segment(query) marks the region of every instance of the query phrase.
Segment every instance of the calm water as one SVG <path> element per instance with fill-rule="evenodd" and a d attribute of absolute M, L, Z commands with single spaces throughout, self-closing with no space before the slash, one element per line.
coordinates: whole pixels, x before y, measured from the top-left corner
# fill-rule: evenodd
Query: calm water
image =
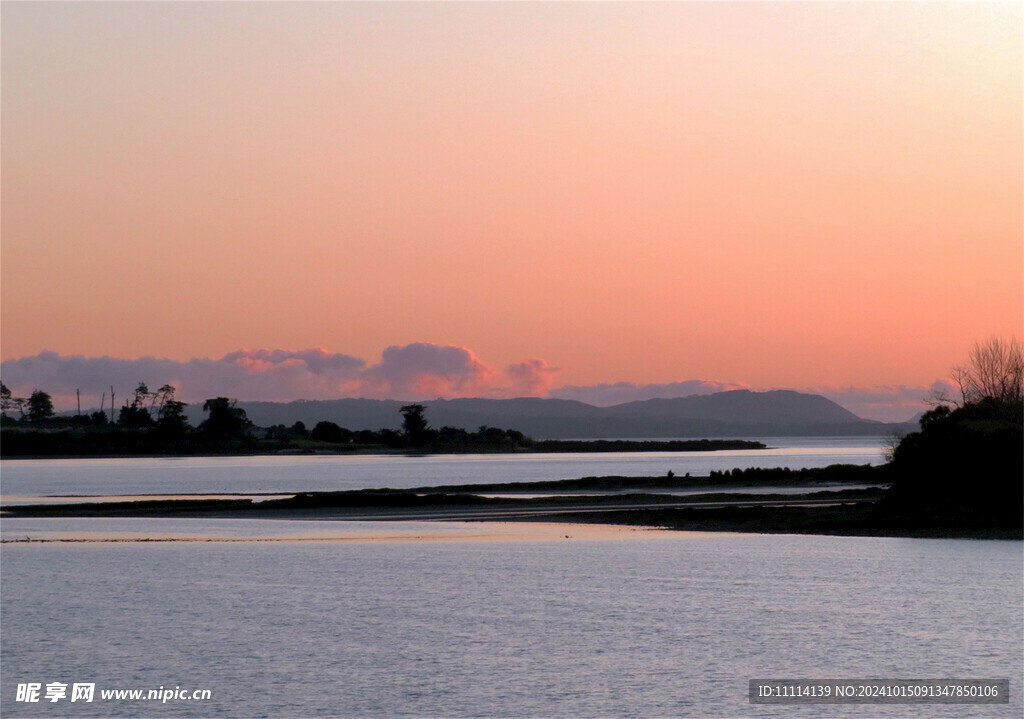
<path fill-rule="evenodd" d="M 479 541 L 484 524 L 335 522 L 128 518 L 122 519 L 4 519 L 0 528 L 3 538 L 130 538 L 138 535 L 226 539 L 230 542 L 5 543 L 0 564 L 0 713 L 5 717 L 36 716 L 415 717 L 822 716 L 1020 716 L 1023 636 L 1022 542 L 669 533 L 640 533 L 630 539 L 521 541 Z M 878 440 L 774 440 L 765 452 L 619 455 L 272 457 L 165 460 L 76 460 L 3 462 L 3 495 L 261 492 L 568 478 L 592 475 L 706 474 L 713 469 L 881 462 Z M 758 707 L 747 704 L 747 679 L 758 677 L 856 678 L 948 676 L 1011 679 L 1012 706 Z M 131 689 L 210 689 L 210 702 L 135 702 L 124 700 L 27 704 L 14 701 L 17 683 L 54 681 Z M 328 538 L 341 527 L 365 535 L 359 542 L 276 541 L 287 537 Z M 446 533 L 446 543 L 404 540 Z M 375 541 L 405 534 L 398 544 Z"/>
<path fill-rule="evenodd" d="M 758 467 L 820 467 L 832 464 L 881 464 L 883 439 L 882 438 L 761 438 L 772 449 L 716 452 L 501 455 L 447 455 L 415 456 L 377 455 L 339 456 L 273 456 L 161 459 L 5 460 L 0 466 L 0 492 L 5 498 L 76 494 L 95 495 L 174 493 L 232 493 L 334 490 L 386 487 L 402 488 L 442 484 L 573 479 L 588 476 L 657 476 L 672 471 L 677 475 L 707 475 L 711 470 Z"/>
<path fill-rule="evenodd" d="M 1022 542 L 706 534 L 647 535 L 633 540 L 368 544 L 315 543 L 3 545 L 0 707 L 4 716 L 420 717 L 819 716 L 1022 716 Z M 1009 677 L 1012 706 L 759 707 L 746 704 L 747 680 L 756 677 L 859 678 L 863 677 Z M 17 682 L 96 682 L 97 689 L 178 687 L 212 690 L 212 701 L 158 704 L 123 701 L 29 705 L 13 702 Z M 209 520 L 190 520 L 178 529 L 224 531 Z"/>

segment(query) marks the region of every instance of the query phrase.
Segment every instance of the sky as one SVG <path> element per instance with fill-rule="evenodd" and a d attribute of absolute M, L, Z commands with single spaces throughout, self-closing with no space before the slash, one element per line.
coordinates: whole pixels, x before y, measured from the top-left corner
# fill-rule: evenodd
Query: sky
<path fill-rule="evenodd" d="M 13 390 L 41 387 L 66 400 L 73 385 L 91 398 L 116 383 L 125 397 L 136 381 L 177 382 L 193 401 L 207 391 L 255 400 L 350 396 L 563 396 L 599 402 L 729 388 L 820 390 L 863 416 L 903 420 L 979 339 L 1020 336 L 1024 315 L 1024 150 L 1022 146 L 1022 7 L 1016 3 L 303 3 L 2 3 L 2 133 L 0 241 L 0 373 Z"/>

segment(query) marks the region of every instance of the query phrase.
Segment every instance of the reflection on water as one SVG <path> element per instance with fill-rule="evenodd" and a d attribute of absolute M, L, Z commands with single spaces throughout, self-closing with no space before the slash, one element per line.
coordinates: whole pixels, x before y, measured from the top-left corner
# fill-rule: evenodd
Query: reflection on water
<path fill-rule="evenodd" d="M 429 532 L 438 530 L 444 523 L 416 522 L 305 521 L 285 520 L 180 518 L 105 518 L 18 518 L 4 519 L 0 526 L 0 536 L 3 540 L 30 538 L 74 537 L 91 535 L 160 536 L 243 538 L 271 538 L 283 536 L 307 536 L 313 538 L 337 531 L 342 527 L 357 532 L 398 529 Z M 460 523 L 452 523 L 456 527 L 470 526 Z"/>
<path fill-rule="evenodd" d="M 191 542 L 246 542 L 287 541 L 291 542 L 502 541 L 545 541 L 569 539 L 584 540 L 633 538 L 655 534 L 661 538 L 670 538 L 683 533 L 644 528 L 605 525 L 532 522 L 337 521 L 299 520 L 146 518 L 25 518 L 5 519 L 0 525 L 0 541 L 8 545 L 37 545 L 50 543 Z"/>
<path fill-rule="evenodd" d="M 766 707 L 747 704 L 747 680 L 756 677 L 1008 677 L 1015 684 L 1023 674 L 1021 542 L 746 535 L 686 534 L 667 539 L 660 535 L 629 541 L 579 541 L 412 543 L 5 544 L 2 565 L 2 715 L 6 717 L 56 715 L 46 707 L 16 704 L 12 684 L 29 681 L 89 681 L 101 688 L 179 686 L 212 690 L 209 704 L 171 703 L 143 712 L 129 701 L 74 705 L 74 716 L 373 717 L 624 717 L 628 716 L 733 717 L 1021 717 L 1021 692 L 1011 690 L 1011 706 L 978 706 Z"/>

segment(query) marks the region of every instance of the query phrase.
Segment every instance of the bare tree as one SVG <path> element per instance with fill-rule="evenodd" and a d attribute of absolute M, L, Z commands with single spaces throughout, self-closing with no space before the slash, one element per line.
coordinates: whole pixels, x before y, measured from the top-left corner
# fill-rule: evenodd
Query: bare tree
<path fill-rule="evenodd" d="M 0 415 L 11 409 L 18 410 L 22 419 L 25 419 L 28 402 L 26 398 L 13 397 L 11 392 L 7 386 L 0 382 Z"/>
<path fill-rule="evenodd" d="M 943 392 L 932 398 L 933 403 L 950 403 L 958 407 L 977 402 L 986 397 L 1005 402 L 1024 402 L 1024 349 L 1020 340 L 1013 338 L 1006 340 L 993 337 L 984 342 L 976 342 L 970 353 L 968 364 L 955 367 L 952 371 L 952 378 L 958 387 L 959 397 L 954 399 Z"/>
<path fill-rule="evenodd" d="M 906 432 L 893 431 L 884 436 L 882 447 L 882 454 L 886 462 L 890 463 L 894 460 L 897 449 L 906 435 Z"/>

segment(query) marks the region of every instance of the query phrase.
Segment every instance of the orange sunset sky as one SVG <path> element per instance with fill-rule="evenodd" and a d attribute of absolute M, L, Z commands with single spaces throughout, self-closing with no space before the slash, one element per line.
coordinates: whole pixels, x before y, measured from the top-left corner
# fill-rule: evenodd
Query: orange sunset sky
<path fill-rule="evenodd" d="M 1022 334 L 1022 154 L 1022 6 L 1017 3 L 56 3 L 2 3 L 2 345 L 4 381 L 14 386 L 96 394 L 113 382 L 93 359 L 121 360 L 125 383 L 195 382 L 187 372 L 238 370 L 225 385 L 241 399 L 360 395 L 542 395 L 553 388 L 627 382 L 639 385 L 711 380 L 754 388 L 919 390 L 948 375 L 976 340 Z M 245 384 L 249 375 L 274 376 L 276 391 Z M 168 360 L 146 377 L 136 359 Z"/>

